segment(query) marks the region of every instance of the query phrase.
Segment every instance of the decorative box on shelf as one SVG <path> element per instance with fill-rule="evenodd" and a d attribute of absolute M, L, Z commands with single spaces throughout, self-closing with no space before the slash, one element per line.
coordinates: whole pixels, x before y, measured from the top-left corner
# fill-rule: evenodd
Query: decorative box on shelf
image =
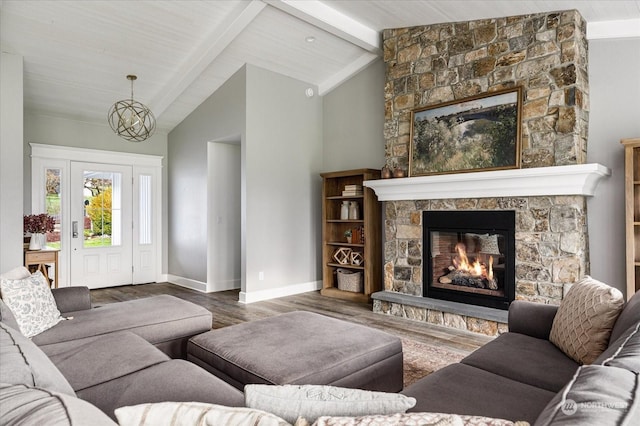
<path fill-rule="evenodd" d="M 338 287 L 339 290 L 359 293 L 363 291 L 363 287 L 362 272 L 358 271 L 353 271 L 346 269 L 338 268 L 336 271 Z"/>

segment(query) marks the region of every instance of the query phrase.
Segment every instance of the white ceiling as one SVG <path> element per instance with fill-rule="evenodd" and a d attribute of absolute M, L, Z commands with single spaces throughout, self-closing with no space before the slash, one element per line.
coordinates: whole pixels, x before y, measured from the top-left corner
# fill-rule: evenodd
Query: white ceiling
<path fill-rule="evenodd" d="M 156 115 L 159 128 L 169 132 L 242 66 L 248 63 L 304 81 L 315 87 L 320 95 L 325 94 L 380 56 L 380 33 L 382 29 L 571 9 L 578 9 L 587 22 L 589 37 L 640 36 L 640 1 L 614 1 L 432 0 L 392 1 L 302 0 L 90 1 L 1 0 L 0 5 L 0 42 L 2 50 L 24 56 L 24 101 L 26 111 L 105 124 L 108 108 L 117 100 L 130 97 L 130 85 L 125 76 L 130 73 L 139 76 L 134 86 L 135 98 L 149 106 Z M 316 37 L 313 43 L 305 42 L 307 36 Z"/>

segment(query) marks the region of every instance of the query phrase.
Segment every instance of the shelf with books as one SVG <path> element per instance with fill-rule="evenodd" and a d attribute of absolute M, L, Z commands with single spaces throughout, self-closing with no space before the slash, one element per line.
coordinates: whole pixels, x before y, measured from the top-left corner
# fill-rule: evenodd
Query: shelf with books
<path fill-rule="evenodd" d="M 321 294 L 328 296 L 363 302 L 370 302 L 370 294 L 381 289 L 382 272 L 381 262 L 376 261 L 381 255 L 381 209 L 375 193 L 369 188 L 363 187 L 362 183 L 366 180 L 380 179 L 380 171 L 373 169 L 359 169 L 338 172 L 322 173 L 323 182 L 322 209 L 323 245 L 323 286 Z M 339 289 L 337 272 L 339 268 L 351 270 L 362 274 L 363 283 L 361 291 L 348 291 Z M 338 262 L 334 257 L 339 250 L 342 262 Z M 353 263 L 344 257 L 354 256 Z"/>

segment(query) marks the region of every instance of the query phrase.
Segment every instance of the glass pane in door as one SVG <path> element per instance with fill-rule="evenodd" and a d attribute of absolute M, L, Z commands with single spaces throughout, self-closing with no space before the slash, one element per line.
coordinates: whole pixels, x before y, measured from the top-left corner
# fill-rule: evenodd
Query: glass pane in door
<path fill-rule="evenodd" d="M 83 190 L 84 208 L 83 244 L 85 248 L 115 246 L 121 245 L 122 237 L 122 222 L 121 218 L 122 210 L 122 173 L 106 172 L 84 171 L 84 186 Z"/>
<path fill-rule="evenodd" d="M 139 177 L 139 239 L 138 244 L 143 245 L 147 245 L 152 244 L 152 198 L 151 194 L 152 186 L 151 187 L 152 179 L 151 175 L 145 175 L 141 174 Z"/>
<path fill-rule="evenodd" d="M 45 205 L 46 213 L 54 218 L 54 231 L 46 234 L 46 245 L 49 247 L 59 249 L 61 248 L 61 220 L 62 216 L 61 199 L 61 168 L 46 168 L 45 173 Z"/>

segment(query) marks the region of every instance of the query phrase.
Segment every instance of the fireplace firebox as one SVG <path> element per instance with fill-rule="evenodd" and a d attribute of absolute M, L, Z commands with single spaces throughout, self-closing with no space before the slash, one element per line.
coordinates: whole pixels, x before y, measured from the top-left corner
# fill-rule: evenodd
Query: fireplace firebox
<path fill-rule="evenodd" d="M 515 211 L 423 211 L 423 242 L 425 246 L 423 253 L 423 297 L 433 298 L 506 310 L 515 297 Z"/>

